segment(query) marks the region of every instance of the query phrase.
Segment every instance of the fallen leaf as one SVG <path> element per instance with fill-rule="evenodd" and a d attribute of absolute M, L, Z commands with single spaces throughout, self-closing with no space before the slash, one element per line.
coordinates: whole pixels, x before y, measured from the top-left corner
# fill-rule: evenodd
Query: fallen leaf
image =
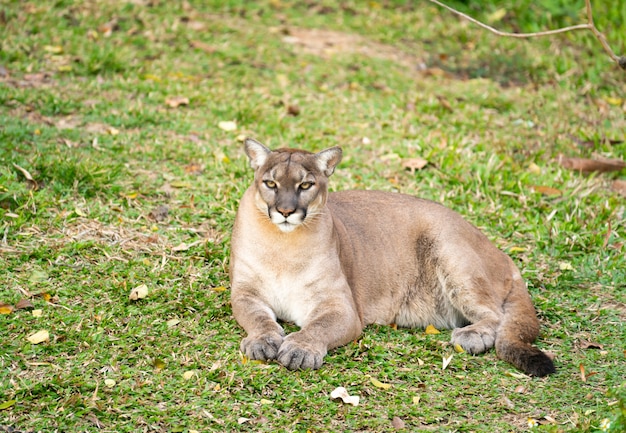
<path fill-rule="evenodd" d="M 416 396 L 412 397 L 412 403 L 416 405 L 420 405 L 419 404 L 421 400 L 421 396 Z"/>
<path fill-rule="evenodd" d="M 400 418 L 396 416 L 394 416 L 392 420 L 392 426 L 396 429 L 404 429 L 405 427 L 405 422 Z"/>
<path fill-rule="evenodd" d="M 189 370 L 191 371 L 185 371 L 182 376 L 183 376 L 183 379 L 188 380 L 189 380 L 195 375 L 195 371 L 193 370 Z"/>
<path fill-rule="evenodd" d="M 180 319 L 173 318 L 175 319 L 171 319 L 166 322 L 167 327 L 172 327 L 178 325 L 180 323 Z"/>
<path fill-rule="evenodd" d="M 598 172 L 604 172 L 619 171 L 626 167 L 626 162 L 617 159 L 601 158 L 596 159 L 576 158 L 572 158 L 559 155 L 558 160 L 559 164 L 564 168 L 585 173 Z"/>
<path fill-rule="evenodd" d="M 445 370 L 450 363 L 453 358 L 454 355 L 452 354 L 448 357 L 442 356 L 442 370 Z"/>
<path fill-rule="evenodd" d="M 17 400 L 9 400 L 2 403 L 0 403 L 0 410 L 5 410 L 15 405 L 16 401 Z"/>
<path fill-rule="evenodd" d="M 233 131 L 237 129 L 237 125 L 236 122 L 232 121 L 221 121 L 218 123 L 218 127 L 223 130 L 228 132 Z"/>
<path fill-rule="evenodd" d="M 174 108 L 185 105 L 189 105 L 189 98 L 180 96 L 173 96 L 175 97 L 170 97 L 166 98 L 165 102 L 169 107 Z"/>
<path fill-rule="evenodd" d="M 503 19 L 507 13 L 507 9 L 501 8 L 488 15 L 487 16 L 487 21 L 490 23 L 494 23 L 499 21 Z"/>
<path fill-rule="evenodd" d="M 109 378 L 104 380 L 104 383 L 107 388 L 112 388 L 116 385 L 116 381 L 112 379 Z"/>
<path fill-rule="evenodd" d="M 63 47 L 61 46 L 57 46 L 45 45 L 43 48 L 44 51 L 51 54 L 59 54 L 63 53 Z"/>
<path fill-rule="evenodd" d="M 580 348 L 583 349 L 603 349 L 603 345 L 598 343 L 593 342 L 586 340 L 581 340 L 580 343 Z"/>
<path fill-rule="evenodd" d="M 239 417 L 237 421 L 239 425 L 240 424 L 241 425 L 250 421 L 251 420 L 250 418 L 240 417 Z"/>
<path fill-rule="evenodd" d="M 414 174 L 416 170 L 420 170 L 425 167 L 428 163 L 428 161 L 420 158 L 409 158 L 411 159 L 407 159 L 402 162 L 402 166 L 403 168 L 408 170 L 413 174 Z"/>
<path fill-rule="evenodd" d="M 563 192 L 561 190 L 554 188 L 546 186 L 531 186 L 531 189 L 535 192 L 539 193 L 546 196 L 562 196 Z"/>
<path fill-rule="evenodd" d="M 390 384 L 384 383 L 374 378 L 371 378 L 370 380 L 371 382 L 375 387 L 387 390 L 387 389 L 391 388 L 392 385 Z"/>
<path fill-rule="evenodd" d="M 426 327 L 425 332 L 425 334 L 429 335 L 433 335 L 438 334 L 441 332 L 435 328 L 432 324 L 430 324 Z"/>
<path fill-rule="evenodd" d="M 585 368 L 583 364 L 581 363 L 579 366 L 580 373 L 581 379 L 584 382 L 586 382 L 586 377 Z"/>
<path fill-rule="evenodd" d="M 15 306 L 14 308 L 17 310 L 24 309 L 30 309 L 35 308 L 29 299 L 21 299 Z"/>
<path fill-rule="evenodd" d="M 528 376 L 522 373 L 521 373 L 509 371 L 505 372 L 505 375 L 519 379 L 526 379 L 530 376 Z"/>
<path fill-rule="evenodd" d="M 137 301 L 137 300 L 146 298 L 148 294 L 149 290 L 147 286 L 148 285 L 143 284 L 141 285 L 136 287 L 132 289 L 129 298 L 132 301 Z"/>
<path fill-rule="evenodd" d="M 299 106 L 295 104 L 291 104 L 287 106 L 287 114 L 291 116 L 298 116 L 301 112 L 301 110 Z"/>
<path fill-rule="evenodd" d="M 227 290 L 226 287 L 222 286 L 217 286 L 219 287 L 215 287 L 211 288 L 211 291 L 219 293 L 219 292 L 223 292 Z"/>
<path fill-rule="evenodd" d="M 12 313 L 14 309 L 15 308 L 11 305 L 3 303 L 0 303 L 0 314 L 4 314 L 7 315 Z"/>
<path fill-rule="evenodd" d="M 149 213 L 149 217 L 154 220 L 158 222 L 162 222 L 166 220 L 168 216 L 169 212 L 169 208 L 164 205 L 160 205 L 155 208 Z"/>
<path fill-rule="evenodd" d="M 41 343 L 49 340 L 49 332 L 46 330 L 41 330 L 27 337 L 27 340 L 32 344 L 39 344 Z"/>
<path fill-rule="evenodd" d="M 563 271 L 566 270 L 575 270 L 570 262 L 561 261 L 563 262 L 559 262 L 559 269 Z"/>
<path fill-rule="evenodd" d="M 206 53 L 211 54 L 215 52 L 216 48 L 213 46 L 201 41 L 200 41 L 195 40 L 190 42 L 191 47 L 202 50 Z"/>
<path fill-rule="evenodd" d="M 461 347 L 458 343 L 453 345 L 454 349 L 457 353 L 464 353 L 465 351 L 462 346 Z"/>
<path fill-rule="evenodd" d="M 445 97 L 441 96 L 437 96 L 437 98 L 441 106 L 447 110 L 447 111 L 452 112 L 454 111 L 451 105 L 447 99 Z"/>
<path fill-rule="evenodd" d="M 263 405 L 270 405 L 274 403 L 270 400 L 266 399 L 261 399 L 260 402 Z"/>
<path fill-rule="evenodd" d="M 158 370 L 160 370 L 164 369 L 166 365 L 165 362 L 160 359 L 156 358 L 153 361 L 153 367 Z"/>
<path fill-rule="evenodd" d="M 333 400 L 337 399 L 341 399 L 344 403 L 348 404 L 352 404 L 354 406 L 358 406 L 360 398 L 359 396 L 350 396 L 347 391 L 345 387 L 338 387 L 331 392 L 330 396 Z"/>
<path fill-rule="evenodd" d="M 615 191 L 616 192 L 622 196 L 626 197 L 626 181 L 624 180 L 614 180 L 612 184 L 611 185 L 611 190 Z"/>
<path fill-rule="evenodd" d="M 43 312 L 44 311 L 40 309 L 36 309 L 31 312 L 32 316 L 37 318 L 42 316 Z"/>

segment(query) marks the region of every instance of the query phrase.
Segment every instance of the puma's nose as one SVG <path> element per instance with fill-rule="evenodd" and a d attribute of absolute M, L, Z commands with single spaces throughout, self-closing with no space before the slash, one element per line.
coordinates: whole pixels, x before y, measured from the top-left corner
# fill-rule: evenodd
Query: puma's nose
<path fill-rule="evenodd" d="M 277 211 L 281 214 L 286 218 L 288 217 L 295 212 L 295 208 L 289 208 L 277 207 Z"/>

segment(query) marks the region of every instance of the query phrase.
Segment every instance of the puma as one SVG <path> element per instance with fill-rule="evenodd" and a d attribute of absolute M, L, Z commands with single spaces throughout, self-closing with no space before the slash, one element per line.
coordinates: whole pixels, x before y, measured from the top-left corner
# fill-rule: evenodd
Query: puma
<path fill-rule="evenodd" d="M 425 327 L 431 324 L 438 328 L 454 329 L 450 340 L 472 355 L 495 347 L 498 356 L 529 375 L 542 377 L 556 371 L 552 359 L 531 344 L 539 334 L 539 323 L 529 294 L 519 271 L 510 258 L 490 243 L 486 236 L 456 213 L 437 203 L 397 193 L 374 191 L 328 192 L 328 180 L 342 158 L 342 149 L 334 147 L 315 153 L 293 149 L 271 150 L 249 137 L 245 142 L 245 150 L 254 173 L 254 180 L 241 199 L 233 229 L 230 261 L 231 301 L 234 317 L 247 333 L 241 344 L 241 351 L 251 359 L 277 361 L 290 369 L 318 369 L 328 351 L 357 339 L 366 325 L 373 324 L 395 324 L 399 327 Z M 277 320 L 294 323 L 301 329 L 286 336 Z"/>

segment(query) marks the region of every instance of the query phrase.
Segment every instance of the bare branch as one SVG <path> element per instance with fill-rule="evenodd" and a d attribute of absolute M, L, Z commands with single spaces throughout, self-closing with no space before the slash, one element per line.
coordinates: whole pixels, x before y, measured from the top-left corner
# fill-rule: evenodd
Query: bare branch
<path fill-rule="evenodd" d="M 590 0 L 585 0 L 587 16 L 587 23 L 580 24 L 557 29 L 531 33 L 520 33 L 502 32 L 467 15 L 437 0 L 427 0 L 451 12 L 499 36 L 518 38 L 528 38 L 546 36 L 577 30 L 590 30 L 599 41 L 607 54 L 623 69 L 626 70 L 626 56 L 617 56 L 610 47 L 603 33 L 598 30 L 594 23 L 592 9 Z"/>

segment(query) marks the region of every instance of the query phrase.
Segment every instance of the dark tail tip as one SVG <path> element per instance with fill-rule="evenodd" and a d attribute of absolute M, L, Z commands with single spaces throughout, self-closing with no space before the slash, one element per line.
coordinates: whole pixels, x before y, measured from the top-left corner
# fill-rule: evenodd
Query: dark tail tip
<path fill-rule="evenodd" d="M 518 344 L 502 344 L 497 342 L 496 347 L 497 353 L 500 358 L 510 363 L 528 375 L 536 377 L 543 377 L 556 372 L 555 366 L 551 358 L 547 356 L 544 352 L 530 345 L 521 342 Z"/>
<path fill-rule="evenodd" d="M 526 358 L 524 364 L 526 365 L 520 365 L 520 369 L 524 371 L 527 375 L 538 377 L 543 377 L 556 372 L 555 366 L 552 360 L 544 353 L 538 350 L 537 349 L 537 353 L 535 353 Z"/>

